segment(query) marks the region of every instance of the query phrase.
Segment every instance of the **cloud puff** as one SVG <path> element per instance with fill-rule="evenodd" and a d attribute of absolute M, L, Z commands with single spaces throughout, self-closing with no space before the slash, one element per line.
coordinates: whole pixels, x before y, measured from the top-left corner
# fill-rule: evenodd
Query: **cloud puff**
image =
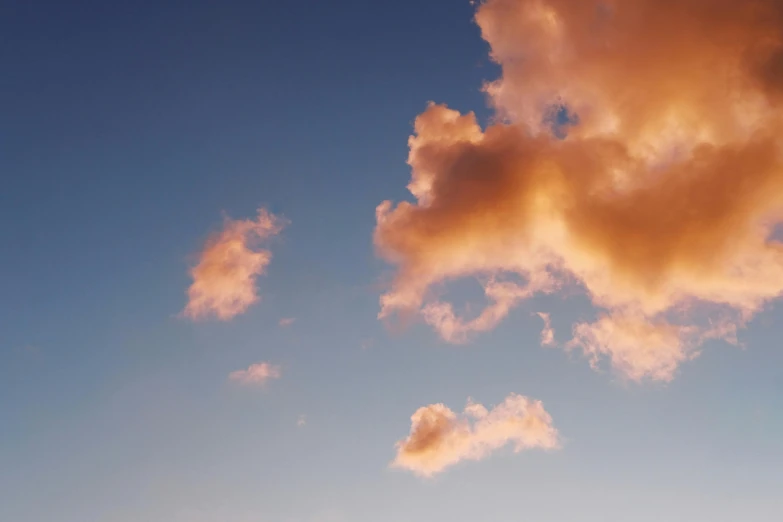
<path fill-rule="evenodd" d="M 292 325 L 295 321 L 297 319 L 293 318 L 281 318 L 279 321 L 279 326 L 282 327 L 288 327 Z"/>
<path fill-rule="evenodd" d="M 516 394 L 511 394 L 499 405 L 490 410 L 469 400 L 463 414 L 458 415 L 443 404 L 434 404 L 420 408 L 411 417 L 412 426 L 409 437 L 397 444 L 397 455 L 391 466 L 409 470 L 421 476 L 432 476 L 463 460 L 480 460 L 509 443 L 513 443 L 515 453 L 531 448 L 553 449 L 559 447 L 558 431 L 553 427 L 551 418 L 541 403 Z"/>
<path fill-rule="evenodd" d="M 271 260 L 272 256 L 270 251 L 258 248 L 259 243 L 279 233 L 285 224 L 283 220 L 271 214 L 264 209 L 259 209 L 256 220 L 225 220 L 223 230 L 211 236 L 206 243 L 198 263 L 190 271 L 193 282 L 188 290 L 188 302 L 183 312 L 184 316 L 194 320 L 214 316 L 221 320 L 228 320 L 242 313 L 259 300 L 256 284 L 257 277 L 263 274 Z"/>
<path fill-rule="evenodd" d="M 482 130 L 473 113 L 463 114 L 434 103 L 416 118 L 409 144 L 413 202 L 383 202 L 377 207 L 374 240 L 379 255 L 397 267 L 395 280 L 380 300 L 380 319 L 417 314 L 449 342 L 463 342 L 473 334 L 493 328 L 520 300 L 579 285 L 599 310 L 597 322 L 575 325 L 571 347 L 581 348 L 591 360 L 608 356 L 613 367 L 632 379 L 670 379 L 679 364 L 698 354 L 698 346 L 708 338 L 730 338 L 767 302 L 783 294 L 783 244 L 770 238 L 774 228 L 783 218 L 783 110 L 783 4 L 775 0 L 679 0 L 487 0 L 479 5 L 475 18 L 503 75 L 485 87 L 498 121 Z M 477 277 L 484 286 L 489 305 L 474 319 L 456 316 L 451 306 L 432 297 L 438 286 L 462 277 Z"/>
<path fill-rule="evenodd" d="M 250 365 L 246 370 L 240 370 L 229 373 L 229 380 L 245 385 L 262 385 L 271 380 L 281 378 L 281 370 L 279 366 L 273 365 L 267 362 L 261 362 Z"/>

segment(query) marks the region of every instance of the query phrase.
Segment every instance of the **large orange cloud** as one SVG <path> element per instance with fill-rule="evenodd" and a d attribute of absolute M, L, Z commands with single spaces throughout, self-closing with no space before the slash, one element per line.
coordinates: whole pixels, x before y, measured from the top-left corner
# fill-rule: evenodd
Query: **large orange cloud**
<path fill-rule="evenodd" d="M 462 415 L 458 415 L 443 404 L 433 404 L 418 409 L 411 418 L 412 425 L 409 437 L 397 444 L 397 455 L 391 466 L 407 469 L 421 476 L 432 476 L 463 460 L 481 460 L 494 451 L 513 442 L 515 452 L 533 448 L 552 449 L 559 447 L 559 434 L 552 424 L 552 419 L 541 403 L 516 394 L 511 394 L 499 405 L 489 410 L 482 405 L 469 401 Z"/>
<path fill-rule="evenodd" d="M 258 244 L 281 231 L 286 222 L 263 209 L 259 209 L 257 218 L 253 220 L 225 220 L 223 230 L 209 238 L 200 256 L 199 262 L 190 270 L 193 282 L 188 290 L 188 302 L 183 312 L 184 316 L 194 320 L 214 316 L 221 320 L 228 320 L 242 313 L 259 300 L 256 284 L 257 277 L 264 273 L 272 257 L 270 250 L 258 248 Z"/>
<path fill-rule="evenodd" d="M 396 279 L 381 299 L 381 318 L 417 312 L 448 341 L 459 342 L 498 323 L 518 301 L 577 282 L 601 311 L 598 321 L 575 325 L 571 347 L 581 347 L 593 361 L 607 355 L 615 368 L 630 378 L 671 379 L 679 363 L 694 357 L 705 338 L 734 338 L 735 332 L 765 303 L 783 294 L 783 245 L 769 237 L 783 217 L 783 164 L 781 159 L 783 102 L 783 4 L 775 0 L 486 0 L 477 9 L 476 20 L 503 74 L 485 87 L 499 121 L 482 130 L 472 113 L 463 114 L 433 103 L 416 120 L 408 161 L 413 170 L 409 188 L 416 201 L 379 204 L 374 239 L 379 254 L 397 267 Z M 461 277 L 476 277 L 484 284 L 489 306 L 472 321 L 455 315 L 450 305 L 432 297 L 436 286 Z M 711 317 L 697 311 L 705 307 L 719 315 Z"/>

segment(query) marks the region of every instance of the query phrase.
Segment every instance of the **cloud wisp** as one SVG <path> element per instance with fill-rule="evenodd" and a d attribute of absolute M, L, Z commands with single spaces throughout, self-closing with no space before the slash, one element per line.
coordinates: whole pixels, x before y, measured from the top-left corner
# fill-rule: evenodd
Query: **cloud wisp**
<path fill-rule="evenodd" d="M 538 312 L 536 315 L 541 318 L 544 324 L 540 336 L 540 341 L 542 346 L 551 346 L 555 345 L 555 333 L 553 328 L 551 322 L 550 314 L 546 313 Z"/>
<path fill-rule="evenodd" d="M 594 364 L 605 358 L 622 375 L 631 379 L 671 380 L 680 364 L 695 357 L 706 339 L 736 340 L 736 334 L 759 309 L 783 293 L 783 245 L 770 236 L 783 217 L 783 6 L 778 0 L 679 0 L 484 0 L 477 9 L 476 21 L 503 75 L 484 86 L 497 120 L 482 130 L 473 113 L 464 114 L 434 103 L 415 119 L 414 134 L 409 140 L 412 202 L 383 202 L 377 207 L 374 240 L 378 254 L 396 267 L 396 278 L 380 300 L 380 319 L 418 315 L 449 342 L 462 342 L 495 326 L 520 302 L 536 295 L 579 286 L 591 300 L 599 318 L 574 325 L 568 348 L 582 350 Z M 434 296 L 440 286 L 463 277 L 475 277 L 484 285 L 488 306 L 475 318 L 460 317 Z"/>
<path fill-rule="evenodd" d="M 234 371 L 229 374 L 229 380 L 242 385 L 251 386 L 260 386 L 265 384 L 271 380 L 279 379 L 282 375 L 280 366 L 274 365 L 268 362 L 260 362 L 250 365 L 247 369 Z"/>
<path fill-rule="evenodd" d="M 233 220 L 226 218 L 222 230 L 212 235 L 207 241 L 199 257 L 199 262 L 189 271 L 193 281 L 188 290 L 188 302 L 183 312 L 184 316 L 192 320 L 199 320 L 211 317 L 226 321 L 244 312 L 260 299 L 256 285 L 258 276 L 263 275 L 272 258 L 271 251 L 257 247 L 262 242 L 279 233 L 287 222 L 260 208 L 256 220 Z"/>
<path fill-rule="evenodd" d="M 459 415 L 443 404 L 432 404 L 418 409 L 411 418 L 412 425 L 409 436 L 397 444 L 397 454 L 390 466 L 408 470 L 420 476 L 429 477 L 439 473 L 463 460 L 481 460 L 512 442 L 515 452 L 531 449 L 555 449 L 559 447 L 559 435 L 552 423 L 552 419 L 540 402 L 512 393 L 500 404 L 489 410 L 482 405 L 469 400 L 463 413 Z"/>

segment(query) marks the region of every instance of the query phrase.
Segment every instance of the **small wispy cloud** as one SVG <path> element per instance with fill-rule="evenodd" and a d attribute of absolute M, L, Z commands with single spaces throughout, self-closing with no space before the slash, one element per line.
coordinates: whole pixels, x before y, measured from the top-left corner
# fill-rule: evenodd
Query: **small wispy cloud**
<path fill-rule="evenodd" d="M 647 377 L 661 381 L 672 381 L 681 362 L 693 359 L 699 355 L 699 346 L 709 339 L 722 339 L 732 344 L 738 345 L 736 324 L 730 320 L 720 320 L 711 322 L 708 328 L 670 324 L 666 321 L 654 322 L 633 315 L 607 314 L 600 317 L 593 323 L 577 323 L 573 329 L 573 338 L 565 348 L 580 348 L 590 360 L 592 366 L 596 368 L 602 355 L 609 357 L 612 366 L 622 377 L 634 381 L 640 381 Z"/>
<path fill-rule="evenodd" d="M 546 313 L 538 312 L 536 315 L 542 319 L 544 323 L 541 333 L 540 337 L 540 341 L 542 346 L 553 346 L 555 343 L 554 334 L 554 330 L 551 324 L 550 314 Z"/>
<path fill-rule="evenodd" d="M 554 449 L 559 447 L 559 435 L 541 402 L 516 394 L 511 394 L 499 405 L 490 410 L 483 406 L 470 400 L 460 416 L 442 404 L 431 404 L 416 411 L 411 418 L 412 427 L 409 436 L 397 444 L 397 454 L 390 466 L 409 470 L 420 476 L 430 477 L 463 460 L 480 460 L 509 443 L 514 443 L 514 452 L 535 448 Z"/>
<path fill-rule="evenodd" d="M 193 282 L 188 290 L 188 302 L 183 312 L 184 316 L 195 321 L 213 316 L 221 320 L 228 320 L 244 312 L 260 299 L 256 287 L 257 276 L 264 274 L 272 258 L 271 251 L 257 248 L 260 242 L 278 234 L 287 222 L 261 208 L 255 220 L 236 220 L 226 219 L 222 231 L 213 235 L 207 240 L 198 262 L 190 271 Z"/>
<path fill-rule="evenodd" d="M 298 416 L 297 423 L 297 427 L 302 427 L 306 426 L 307 422 L 306 415 L 302 414 Z"/>
<path fill-rule="evenodd" d="M 231 372 L 229 376 L 230 380 L 243 385 L 262 385 L 271 380 L 277 379 L 281 377 L 281 370 L 280 366 L 274 365 L 267 362 L 261 362 L 250 365 L 247 369 Z"/>
<path fill-rule="evenodd" d="M 284 327 L 283 328 L 291 326 L 296 320 L 295 318 L 291 317 L 287 318 L 281 318 L 278 323 L 280 327 Z"/>

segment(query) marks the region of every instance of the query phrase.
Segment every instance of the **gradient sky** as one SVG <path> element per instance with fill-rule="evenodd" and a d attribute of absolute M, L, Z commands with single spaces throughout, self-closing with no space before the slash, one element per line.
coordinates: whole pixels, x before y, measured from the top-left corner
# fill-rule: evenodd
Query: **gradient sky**
<path fill-rule="evenodd" d="M 772 299 L 739 330 L 741 348 L 716 339 L 702 344 L 699 357 L 681 364 L 672 379 L 627 379 L 605 363 L 594 369 L 583 352 L 540 346 L 541 312 L 550 313 L 557 336 L 566 339 L 574 322 L 594 319 L 596 312 L 584 292 L 551 293 L 523 300 L 495 327 L 455 346 L 421 321 L 391 329 L 376 317 L 396 269 L 375 255 L 376 208 L 383 200 L 410 201 L 407 138 L 430 100 L 465 113 L 473 110 L 482 126 L 494 120 L 481 85 L 501 74 L 473 18 L 477 6 L 461 0 L 382 2 L 190 2 L 187 9 L 164 2 L 10 2 L 0 5 L 0 104 L 0 239 L 0 491 L 0 520 L 19 522 L 517 522 L 666 522 L 779 521 L 783 513 L 783 317 Z M 390 466 L 418 408 L 439 403 L 460 412 L 469 397 L 491 408 L 513 392 L 542 402 L 561 438 L 559 449 L 516 452 L 508 444 L 479 460 L 465 460 L 429 478 Z M 184 317 L 193 266 L 227 219 L 254 219 L 260 207 L 287 221 L 284 229 L 263 241 L 272 258 L 256 285 L 262 299 L 228 321 Z M 481 286 L 469 277 L 449 286 L 448 300 L 481 308 Z M 264 361 L 271 365 L 263 384 L 229 376 Z"/>

